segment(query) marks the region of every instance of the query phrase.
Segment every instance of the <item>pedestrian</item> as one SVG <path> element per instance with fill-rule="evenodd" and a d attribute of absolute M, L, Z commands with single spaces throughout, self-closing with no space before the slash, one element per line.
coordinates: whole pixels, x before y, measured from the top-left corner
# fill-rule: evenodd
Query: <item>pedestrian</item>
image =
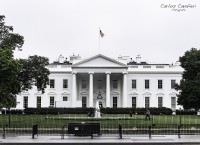
<path fill-rule="evenodd" d="M 145 119 L 148 120 L 146 119 L 150 120 L 150 112 L 151 111 L 147 110 Z"/>
<path fill-rule="evenodd" d="M 130 117 L 132 117 L 132 113 L 131 109 L 129 113 Z"/>

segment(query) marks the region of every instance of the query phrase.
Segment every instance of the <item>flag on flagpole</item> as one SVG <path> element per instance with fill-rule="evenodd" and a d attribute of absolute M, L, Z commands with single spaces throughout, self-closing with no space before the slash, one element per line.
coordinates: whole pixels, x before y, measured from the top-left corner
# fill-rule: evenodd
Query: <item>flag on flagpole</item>
<path fill-rule="evenodd" d="M 104 33 L 100 30 L 100 35 L 103 39 L 104 36 Z"/>

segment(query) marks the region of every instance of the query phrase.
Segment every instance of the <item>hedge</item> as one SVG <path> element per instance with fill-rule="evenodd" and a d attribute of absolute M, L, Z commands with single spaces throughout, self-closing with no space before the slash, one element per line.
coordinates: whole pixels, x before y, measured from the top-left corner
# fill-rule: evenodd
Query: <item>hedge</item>
<path fill-rule="evenodd" d="M 2 114 L 10 114 L 8 113 L 13 114 L 22 114 L 23 112 L 23 110 L 17 109 L 13 110 L 2 110 Z"/>
<path fill-rule="evenodd" d="M 19 110 L 19 109 L 10 111 L 11 114 L 23 114 L 21 113 L 28 114 L 88 114 L 89 116 L 93 116 L 95 111 L 95 108 L 55 108 L 51 107 L 53 108 L 27 108 L 23 110 Z M 147 109 L 145 108 L 101 108 L 100 111 L 101 113 L 106 114 L 138 114 L 143 115 L 146 113 Z M 159 114 L 167 115 L 171 115 L 173 111 L 169 108 L 161 107 L 163 108 L 149 108 L 150 113 L 154 115 L 161 115 Z M 182 115 L 192 115 L 196 114 L 196 111 L 187 111 L 187 110 L 181 112 Z M 180 112 L 180 110 L 176 110 L 176 115 L 180 114 Z M 2 110 L 2 114 L 5 114 L 5 110 Z M 9 110 L 8 111 L 7 109 L 6 114 L 9 114 Z"/>
<path fill-rule="evenodd" d="M 197 111 L 193 110 L 176 110 L 176 115 L 197 115 Z"/>
<path fill-rule="evenodd" d="M 137 114 L 144 115 L 146 113 L 147 109 L 145 108 L 101 108 L 101 113 L 110 114 Z M 149 108 L 150 113 L 154 115 L 159 115 L 161 114 L 170 115 L 172 114 L 172 110 L 169 108 L 161 107 L 163 108 Z"/>
<path fill-rule="evenodd" d="M 24 111 L 25 114 L 87 114 L 92 117 L 95 110 L 95 108 L 39 108 L 41 109 L 35 108 L 26 108 Z M 147 109 L 145 108 L 101 108 L 100 111 L 101 113 L 108 114 L 140 114 L 144 115 L 146 113 Z M 163 114 L 167 115 L 171 115 L 172 114 L 172 110 L 169 108 L 161 107 L 163 108 L 149 108 L 151 114 L 158 115 Z"/>
<path fill-rule="evenodd" d="M 25 110 L 24 108 L 24 113 L 27 114 L 88 114 L 90 112 L 94 112 L 94 108 L 26 108 Z"/>

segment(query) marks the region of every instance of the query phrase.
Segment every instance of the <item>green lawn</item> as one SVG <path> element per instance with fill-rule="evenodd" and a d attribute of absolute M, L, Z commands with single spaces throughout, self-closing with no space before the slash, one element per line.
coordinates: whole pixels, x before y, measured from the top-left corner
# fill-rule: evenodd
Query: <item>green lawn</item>
<path fill-rule="evenodd" d="M 98 122 L 102 124 L 100 125 L 111 125 L 126 124 L 124 125 L 138 124 L 142 125 L 143 124 L 180 124 L 181 121 L 181 124 L 200 124 L 200 116 L 194 115 L 181 115 L 183 116 L 175 115 L 153 115 L 151 120 L 147 122 L 144 118 L 144 115 L 134 115 L 131 117 L 127 114 L 105 114 L 102 116 L 108 119 L 98 119 L 88 118 L 86 114 L 64 114 L 58 115 L 60 114 L 56 115 L 10 115 L 10 118 L 11 126 L 16 126 L 31 127 L 32 125 L 37 123 L 41 126 L 46 127 L 59 127 L 59 128 L 65 124 L 69 123 L 84 122 Z M 4 114 L 0 115 L 0 124 L 1 126 L 9 123 L 9 115 L 2 115 Z M 114 119 L 111 118 L 113 117 Z"/>

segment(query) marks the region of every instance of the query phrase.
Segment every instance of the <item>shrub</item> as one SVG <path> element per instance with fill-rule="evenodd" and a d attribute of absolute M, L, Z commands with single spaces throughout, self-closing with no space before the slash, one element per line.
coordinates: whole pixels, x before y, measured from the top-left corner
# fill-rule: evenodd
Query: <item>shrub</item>
<path fill-rule="evenodd" d="M 193 110 L 176 110 L 176 115 L 181 115 L 179 114 L 184 115 L 197 115 L 197 111 Z"/>
<path fill-rule="evenodd" d="M 89 114 L 87 113 L 91 112 L 89 113 L 94 112 L 94 108 L 26 108 L 24 111 L 25 114 Z"/>

